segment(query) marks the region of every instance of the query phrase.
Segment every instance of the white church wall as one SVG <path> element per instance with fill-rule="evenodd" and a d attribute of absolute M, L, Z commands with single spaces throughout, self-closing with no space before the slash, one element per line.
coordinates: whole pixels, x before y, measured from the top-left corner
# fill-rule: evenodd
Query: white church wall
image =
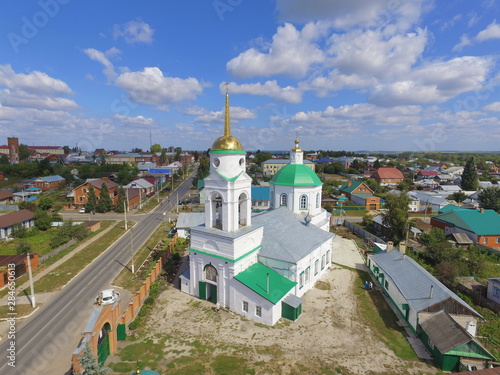
<path fill-rule="evenodd" d="M 233 298 L 231 302 L 231 310 L 248 318 L 267 325 L 273 325 L 281 318 L 281 302 L 275 305 L 271 302 L 262 297 L 235 279 L 232 280 L 233 292 Z M 244 302 L 248 302 L 248 311 L 244 311 Z M 260 307 L 261 316 L 257 316 L 257 307 Z"/>
<path fill-rule="evenodd" d="M 258 261 L 263 264 L 276 271 L 282 275 L 293 281 L 298 281 L 295 279 L 296 275 L 296 266 L 295 264 L 282 261 L 274 259 L 263 257 L 259 255 L 258 257 Z"/>
<path fill-rule="evenodd" d="M 214 153 L 210 153 L 210 173 L 216 171 L 223 175 L 227 178 L 232 178 L 236 176 L 243 171 L 244 172 L 246 167 L 245 154 L 236 154 Z M 217 164 L 216 158 L 219 162 Z"/>
<path fill-rule="evenodd" d="M 303 295 L 312 288 L 317 281 L 320 280 L 331 266 L 331 257 L 332 251 L 331 244 L 331 240 L 329 240 L 300 260 L 297 264 L 295 279 L 297 283 L 295 287 L 294 294 L 299 297 Z"/>

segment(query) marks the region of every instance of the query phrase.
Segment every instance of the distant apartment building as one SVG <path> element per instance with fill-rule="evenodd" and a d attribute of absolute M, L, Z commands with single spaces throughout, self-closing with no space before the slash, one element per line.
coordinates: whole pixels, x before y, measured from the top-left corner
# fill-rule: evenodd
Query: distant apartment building
<path fill-rule="evenodd" d="M 141 163 L 152 162 L 156 164 L 159 162 L 159 156 L 154 153 L 121 153 L 123 154 L 118 154 L 106 157 L 106 164 L 122 164 L 124 163 L 129 164 L 136 164 Z"/>
<path fill-rule="evenodd" d="M 267 177 L 272 177 L 276 173 L 283 167 L 290 164 L 290 160 L 288 159 L 271 159 L 266 161 L 261 163 L 261 164 L 263 171 L 263 175 Z M 309 160 L 305 160 L 304 159 L 303 164 L 315 171 L 315 164 Z"/>

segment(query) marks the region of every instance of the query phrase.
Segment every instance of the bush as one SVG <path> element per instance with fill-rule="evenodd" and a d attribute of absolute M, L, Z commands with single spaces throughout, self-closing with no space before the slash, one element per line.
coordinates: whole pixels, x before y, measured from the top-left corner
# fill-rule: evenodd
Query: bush
<path fill-rule="evenodd" d="M 21 223 L 17 223 L 12 227 L 12 231 L 11 233 L 13 237 L 18 238 L 22 238 L 27 237 L 28 233 L 28 228 L 27 228 L 23 225 Z"/>
<path fill-rule="evenodd" d="M 139 316 L 130 323 L 128 328 L 131 330 L 135 330 L 135 329 L 139 328 L 142 323 L 142 318 Z"/>
<path fill-rule="evenodd" d="M 151 296 L 150 296 L 146 298 L 144 302 L 144 304 L 149 306 L 153 305 L 154 301 L 154 298 Z"/>

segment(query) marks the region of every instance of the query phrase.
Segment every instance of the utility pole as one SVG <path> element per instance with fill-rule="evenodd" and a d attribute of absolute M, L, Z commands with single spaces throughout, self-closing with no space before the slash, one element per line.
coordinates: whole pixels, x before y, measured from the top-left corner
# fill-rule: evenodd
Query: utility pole
<path fill-rule="evenodd" d="M 124 211 L 125 227 L 125 231 L 129 230 L 128 229 L 128 226 L 126 213 L 128 209 L 128 189 L 126 189 L 126 202 L 124 202 Z"/>
<path fill-rule="evenodd" d="M 27 253 L 27 257 L 29 276 L 30 284 L 31 302 L 33 308 L 35 308 L 36 304 L 35 299 L 34 289 L 33 282 L 31 264 L 30 255 L 31 254 Z"/>
<path fill-rule="evenodd" d="M 131 269 L 133 274 L 135 273 L 134 264 L 134 255 L 133 238 L 133 228 L 131 227 L 131 260 Z"/>

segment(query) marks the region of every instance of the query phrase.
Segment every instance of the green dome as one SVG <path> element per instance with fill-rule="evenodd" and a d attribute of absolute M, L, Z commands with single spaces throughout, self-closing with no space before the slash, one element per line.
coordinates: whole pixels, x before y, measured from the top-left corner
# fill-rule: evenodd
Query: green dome
<path fill-rule="evenodd" d="M 269 182 L 276 185 L 293 186 L 315 186 L 322 185 L 322 182 L 313 170 L 307 166 L 303 164 L 289 164 L 278 171 Z"/>

